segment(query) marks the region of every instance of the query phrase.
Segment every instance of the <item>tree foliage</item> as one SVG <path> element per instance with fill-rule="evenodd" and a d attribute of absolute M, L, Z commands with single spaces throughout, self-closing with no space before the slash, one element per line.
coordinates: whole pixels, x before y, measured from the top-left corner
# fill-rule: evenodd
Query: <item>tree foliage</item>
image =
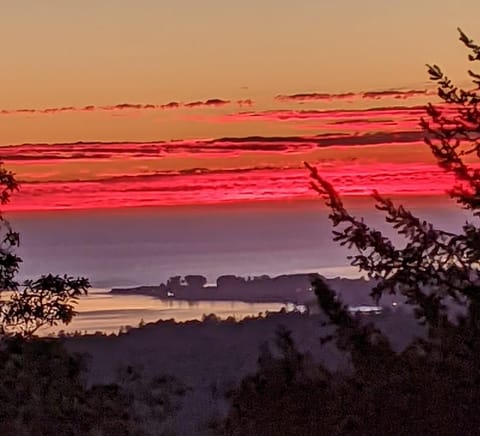
<path fill-rule="evenodd" d="M 386 220 L 405 240 L 405 245 L 399 248 L 379 231 L 368 226 L 364 221 L 351 215 L 330 183 L 321 177 L 316 168 L 307 164 L 312 178 L 312 187 L 324 197 L 331 210 L 330 218 L 334 227 L 334 240 L 355 251 L 350 262 L 377 282 L 371 296 L 378 301 L 385 292 L 402 294 L 415 309 L 418 319 L 428 326 L 432 335 L 437 331 L 454 328 L 468 319 L 475 324 L 479 325 L 480 279 L 480 227 L 477 222 L 480 217 L 480 114 L 478 106 L 480 99 L 478 92 L 478 74 L 469 71 L 477 90 L 465 90 L 456 88 L 437 65 L 427 66 L 431 80 L 437 83 L 442 104 L 436 106 L 429 104 L 426 109 L 429 118 L 420 120 L 425 133 L 425 142 L 430 148 L 440 167 L 454 175 L 458 183 L 448 192 L 450 196 L 471 213 L 474 221 L 467 221 L 459 233 L 448 232 L 420 219 L 401 205 L 397 206 L 390 200 L 375 192 L 376 208 L 385 213 Z M 449 305 L 447 301 L 466 307 L 467 313 L 457 321 L 448 316 Z M 471 50 L 470 61 L 477 61 L 479 48 L 460 31 L 460 40 Z M 469 157 L 477 158 L 476 166 L 467 163 Z"/>
<path fill-rule="evenodd" d="M 5 338 L 0 354 L 0 372 L 2 376 L 0 386 L 0 434 L 7 436 L 40 435 L 38 436 L 63 435 L 136 435 L 129 410 L 130 403 L 119 386 L 114 384 L 93 386 L 88 389 L 84 379 L 85 361 L 82 356 L 68 353 L 58 340 L 37 339 L 28 341 L 21 337 Z"/>
<path fill-rule="evenodd" d="M 82 295 L 86 294 L 90 285 L 86 278 L 46 274 L 35 280 L 27 280 L 21 283 L 16 279 L 22 259 L 14 253 L 20 242 L 19 234 L 13 231 L 8 221 L 0 213 L 0 290 L 3 294 L 0 303 L 0 434 L 8 436 L 46 435 L 88 435 L 95 436 L 160 434 L 160 427 L 168 415 L 172 414 L 177 410 L 179 400 L 186 390 L 175 378 L 157 377 L 150 379 L 131 369 L 114 383 L 88 386 L 86 378 L 86 363 L 85 356 L 69 353 L 60 339 L 47 339 L 34 336 L 40 328 L 70 322 L 76 313 L 75 306 Z M 5 204 L 18 186 L 13 174 L 5 169 L 0 162 L 0 203 Z"/>
<path fill-rule="evenodd" d="M 115 435 L 142 436 L 166 434 L 165 421 L 179 409 L 182 399 L 186 392 L 185 386 L 175 378 L 164 376 L 150 377 L 132 366 L 121 371 L 112 383 L 89 385 L 87 378 L 87 356 L 68 352 L 60 340 L 49 338 L 24 338 L 20 336 L 5 337 L 0 346 L 0 434 L 7 436 L 28 436 L 32 435 L 45 436 L 55 435 L 62 436 L 106 436 Z"/>
<path fill-rule="evenodd" d="M 399 247 L 383 234 L 349 212 L 334 188 L 312 165 L 306 164 L 310 172 L 312 186 L 325 200 L 330 212 L 334 240 L 354 251 L 348 259 L 375 283 L 371 296 L 377 304 L 386 293 L 401 295 L 413 309 L 419 323 L 425 326 L 426 336 L 415 340 L 402 352 L 395 352 L 386 336 L 372 324 L 364 322 L 352 315 L 331 289 L 318 277 L 312 282 L 318 301 L 335 333 L 322 339 L 331 340 L 350 357 L 351 367 L 346 373 L 332 372 L 325 378 L 324 370 L 310 373 L 309 382 L 287 383 L 276 371 L 278 361 L 266 365 L 260 361 L 258 374 L 247 379 L 233 393 L 232 406 L 222 431 L 229 434 L 265 434 L 289 434 L 299 420 L 307 429 L 307 434 L 329 434 L 382 435 L 386 434 L 471 435 L 480 434 L 480 415 L 477 410 L 480 399 L 480 109 L 480 74 L 468 71 L 474 88 L 466 90 L 458 87 L 434 64 L 427 69 L 431 79 L 437 86 L 441 103 L 427 105 L 425 118 L 419 122 L 425 134 L 425 142 L 440 167 L 455 177 L 456 183 L 447 194 L 472 216 L 458 233 L 449 232 L 421 219 L 405 208 L 375 192 L 376 208 L 384 213 L 386 221 L 403 237 L 404 243 Z M 460 40 L 468 49 L 470 62 L 480 61 L 480 47 L 460 30 Z M 298 359 L 293 374 L 305 374 L 303 363 Z M 263 386 L 277 384 L 275 399 Z M 276 412 L 266 418 L 262 408 L 270 408 Z M 286 356 L 282 356 L 282 364 L 293 361 Z M 305 384 L 314 390 L 302 389 Z"/>
<path fill-rule="evenodd" d="M 229 393 L 229 399 L 231 403 L 230 413 L 223 427 L 215 430 L 230 435 L 270 435 L 281 434 L 286 436 L 324 434 L 333 429 L 329 420 L 331 413 L 330 406 L 331 402 L 330 375 L 325 369 L 315 364 L 312 358 L 297 351 L 290 333 L 281 327 L 277 332 L 276 344 L 280 353 L 276 356 L 268 347 L 264 347 L 258 360 L 258 370 L 255 375 L 245 377 L 238 388 Z"/>
<path fill-rule="evenodd" d="M 74 278 L 66 275 L 62 277 L 48 274 L 34 281 L 30 280 L 25 281 L 22 289 L 14 291 L 9 299 L 0 310 L 3 317 L 3 326 L 4 332 L 19 332 L 24 336 L 31 336 L 40 328 L 46 325 L 56 325 L 60 323 L 68 324 L 76 313 L 74 309 L 80 296 L 87 293 L 89 286 L 88 280 L 84 278 Z"/>
<path fill-rule="evenodd" d="M 0 291 L 8 294 L 6 299 L 4 294 L 0 306 L 0 334 L 5 335 L 20 334 L 25 337 L 29 337 L 36 333 L 43 326 L 52 326 L 61 323 L 69 324 L 75 314 L 75 307 L 80 296 L 86 294 L 90 286 L 88 279 L 71 277 L 66 275 L 62 276 L 47 274 L 35 280 L 27 280 L 22 284 L 16 279 L 22 260 L 15 252 L 20 243 L 20 235 L 13 230 L 9 222 L 0 213 Z M 0 162 L 0 204 L 4 205 L 9 201 L 11 196 L 18 188 L 18 184 L 13 173 L 5 169 Z"/>
<path fill-rule="evenodd" d="M 149 376 L 140 368 L 135 368 L 130 365 L 120 371 L 118 379 L 118 384 L 121 388 L 121 392 L 128 403 L 128 408 L 135 431 L 140 436 L 156 436 L 160 434 L 168 434 L 168 427 L 165 423 L 166 419 L 175 414 L 181 407 L 181 401 L 189 389 L 181 382 L 176 378 L 172 376 Z"/>

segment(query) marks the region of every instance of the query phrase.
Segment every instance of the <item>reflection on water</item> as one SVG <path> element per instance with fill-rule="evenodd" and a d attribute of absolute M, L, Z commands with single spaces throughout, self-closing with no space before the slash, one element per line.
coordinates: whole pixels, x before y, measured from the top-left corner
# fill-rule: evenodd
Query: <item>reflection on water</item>
<path fill-rule="evenodd" d="M 122 326 L 131 326 L 136 327 L 143 319 L 145 323 L 171 319 L 182 321 L 201 319 L 203 315 L 213 313 L 221 318 L 233 316 L 237 319 L 270 311 L 278 311 L 285 305 L 278 303 L 247 303 L 231 301 L 184 301 L 172 300 L 164 301 L 151 297 L 130 295 L 126 296 L 110 295 L 103 290 L 95 289 L 87 297 L 83 297 L 77 307 L 78 314 L 68 326 L 59 326 L 42 330 L 42 335 L 63 330 L 67 332 L 78 331 L 92 333 L 99 331 L 107 333 L 117 333 Z"/>

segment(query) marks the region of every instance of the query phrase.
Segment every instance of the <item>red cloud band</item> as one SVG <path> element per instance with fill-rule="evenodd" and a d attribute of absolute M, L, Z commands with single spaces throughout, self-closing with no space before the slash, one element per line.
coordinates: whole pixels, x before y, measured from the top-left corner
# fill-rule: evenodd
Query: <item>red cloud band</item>
<path fill-rule="evenodd" d="M 318 198 L 317 194 L 309 188 L 307 175 L 304 169 L 283 169 L 254 169 L 247 171 L 248 177 L 244 176 L 246 171 L 185 173 L 167 176 L 163 175 L 131 177 L 99 181 L 48 182 L 32 183 L 24 183 L 21 190 L 5 208 L 9 211 L 20 210 L 84 209 L 129 207 L 204 204 L 238 202 L 247 201 Z M 442 195 L 453 181 L 452 176 L 444 172 L 433 164 L 387 164 L 380 167 L 376 164 L 359 166 L 352 164 L 326 165 L 319 164 L 323 175 L 329 179 L 343 195 L 360 196 L 369 195 L 374 188 L 386 195 Z"/>
<path fill-rule="evenodd" d="M 297 153 L 327 147 L 341 147 L 404 144 L 408 143 L 414 144 L 423 142 L 423 133 L 419 130 L 406 131 L 382 132 L 366 131 L 352 135 L 343 133 L 306 136 L 264 137 L 260 136 L 242 137 L 226 137 L 222 138 L 175 141 L 132 142 L 88 142 L 49 144 L 26 144 L 0 147 L 0 160 L 11 162 L 30 162 L 63 161 L 81 159 L 98 160 L 144 158 L 150 158 L 171 155 L 184 156 L 190 154 L 197 156 L 203 154 L 237 154 L 243 152 Z"/>

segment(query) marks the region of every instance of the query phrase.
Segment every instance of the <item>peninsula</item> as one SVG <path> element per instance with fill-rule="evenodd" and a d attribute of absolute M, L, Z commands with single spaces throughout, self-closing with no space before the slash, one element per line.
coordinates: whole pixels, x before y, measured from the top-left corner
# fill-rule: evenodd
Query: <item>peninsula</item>
<path fill-rule="evenodd" d="M 200 301 L 237 301 L 251 303 L 292 303 L 298 305 L 315 305 L 316 298 L 312 291 L 311 282 L 316 273 L 307 273 L 303 274 L 288 274 L 271 277 L 267 275 L 255 276 L 246 278 L 233 275 L 225 275 L 218 277 L 214 285 L 208 285 L 206 277 L 199 275 L 173 276 L 167 282 L 157 285 L 126 288 L 113 288 L 109 293 L 120 295 L 145 295 L 167 300 Z M 374 283 L 362 278 L 357 279 L 337 278 L 326 279 L 322 277 L 337 293 L 347 305 L 364 305 L 373 304 L 369 295 Z M 394 297 L 387 296 L 381 301 L 385 304 L 394 303 Z"/>

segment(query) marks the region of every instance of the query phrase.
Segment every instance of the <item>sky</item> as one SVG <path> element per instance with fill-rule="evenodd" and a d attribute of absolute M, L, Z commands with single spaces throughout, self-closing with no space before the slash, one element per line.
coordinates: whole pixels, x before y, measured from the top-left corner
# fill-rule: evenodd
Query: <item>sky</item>
<path fill-rule="evenodd" d="M 177 0 L 85 0 L 81 2 L 22 0 L 1 0 L 0 41 L 2 56 L 0 106 L 0 157 L 17 176 L 22 186 L 7 208 L 14 210 L 86 209 L 280 200 L 313 197 L 302 161 L 316 164 L 343 194 L 363 196 L 375 188 L 388 195 L 441 195 L 452 181 L 436 167 L 423 141 L 418 125 L 425 103 L 437 100 L 424 64 L 437 63 L 459 84 L 465 83 L 468 64 L 465 50 L 458 40 L 457 26 L 478 40 L 479 1 L 415 0 L 337 0 L 245 0 L 241 2 Z"/>

